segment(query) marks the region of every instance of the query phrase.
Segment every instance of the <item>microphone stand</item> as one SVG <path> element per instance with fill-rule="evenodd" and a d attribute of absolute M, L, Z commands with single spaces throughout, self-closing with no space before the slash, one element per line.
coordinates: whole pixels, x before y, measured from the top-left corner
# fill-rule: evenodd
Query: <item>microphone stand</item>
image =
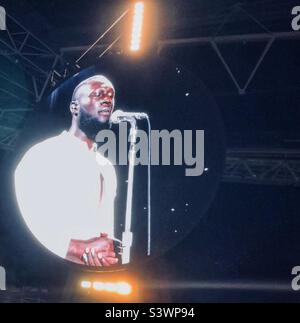
<path fill-rule="evenodd" d="M 122 245 L 123 249 L 122 258 L 122 264 L 128 264 L 130 261 L 130 253 L 133 240 L 133 233 L 131 232 L 132 214 L 132 208 L 133 188 L 134 170 L 136 154 L 136 149 L 137 129 L 136 122 L 135 118 L 128 117 L 123 120 L 130 123 L 131 127 L 129 137 L 130 146 L 129 153 L 129 162 L 128 177 L 127 196 L 126 207 L 125 226 L 125 230 L 122 235 Z"/>

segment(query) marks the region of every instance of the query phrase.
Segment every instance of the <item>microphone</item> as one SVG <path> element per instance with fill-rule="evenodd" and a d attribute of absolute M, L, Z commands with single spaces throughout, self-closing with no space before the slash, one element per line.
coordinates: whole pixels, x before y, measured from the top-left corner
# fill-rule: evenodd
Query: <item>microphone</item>
<path fill-rule="evenodd" d="M 116 111 L 112 113 L 110 120 L 111 123 L 117 124 L 124 121 L 129 121 L 133 119 L 141 120 L 142 119 L 147 119 L 148 117 L 149 116 L 145 113 L 133 112 L 125 112 L 121 110 L 116 110 Z"/>

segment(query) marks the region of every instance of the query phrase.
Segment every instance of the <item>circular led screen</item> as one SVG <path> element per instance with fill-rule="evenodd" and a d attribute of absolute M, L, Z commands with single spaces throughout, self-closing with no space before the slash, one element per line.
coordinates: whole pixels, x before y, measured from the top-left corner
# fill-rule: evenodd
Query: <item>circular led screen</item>
<path fill-rule="evenodd" d="M 174 246 L 190 232 L 204 215 L 213 198 L 221 175 L 224 156 L 223 131 L 221 119 L 213 98 L 199 80 L 191 73 L 173 62 L 157 58 L 145 61 L 128 59 L 117 56 L 104 59 L 97 65 L 82 71 L 59 86 L 33 113 L 21 137 L 27 143 L 20 145 L 19 155 L 14 174 L 15 191 L 20 212 L 28 228 L 41 244 L 56 255 L 77 264 L 98 269 L 116 269 L 123 265 L 138 263 L 152 256 L 157 256 Z"/>

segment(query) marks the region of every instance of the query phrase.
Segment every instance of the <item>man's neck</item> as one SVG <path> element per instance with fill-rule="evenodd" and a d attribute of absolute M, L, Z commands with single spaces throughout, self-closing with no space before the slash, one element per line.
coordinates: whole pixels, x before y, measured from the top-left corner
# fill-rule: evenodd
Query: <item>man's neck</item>
<path fill-rule="evenodd" d="M 94 141 L 87 137 L 87 136 L 78 126 L 73 123 L 72 124 L 72 125 L 70 129 L 69 128 L 69 133 L 70 133 L 85 143 L 86 143 L 89 149 L 92 149 L 94 142 Z"/>

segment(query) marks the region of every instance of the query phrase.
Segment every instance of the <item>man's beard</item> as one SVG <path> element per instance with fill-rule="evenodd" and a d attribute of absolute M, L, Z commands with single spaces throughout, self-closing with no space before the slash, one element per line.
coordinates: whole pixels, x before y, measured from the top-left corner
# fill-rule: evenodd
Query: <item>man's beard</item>
<path fill-rule="evenodd" d="M 89 139 L 94 141 L 97 135 L 100 130 L 108 129 L 109 127 L 109 122 L 103 122 L 99 121 L 99 119 L 90 115 L 83 110 L 82 110 L 80 114 L 79 121 L 79 127 L 85 134 Z"/>

